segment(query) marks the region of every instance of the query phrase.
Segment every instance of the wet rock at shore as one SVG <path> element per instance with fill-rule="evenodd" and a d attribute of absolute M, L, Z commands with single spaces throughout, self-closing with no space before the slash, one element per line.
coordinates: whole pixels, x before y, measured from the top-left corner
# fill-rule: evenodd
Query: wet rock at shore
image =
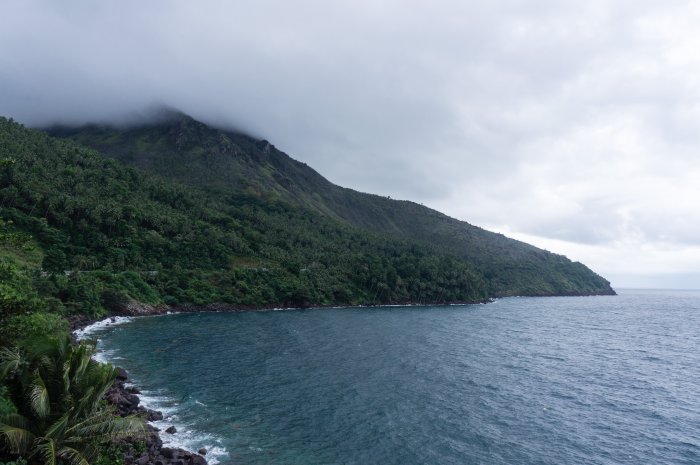
<path fill-rule="evenodd" d="M 116 378 L 117 380 L 126 381 L 128 380 L 128 374 L 126 370 L 120 367 L 116 367 L 115 369 L 117 374 L 116 373 Z"/>
<path fill-rule="evenodd" d="M 71 331 L 75 331 L 86 327 L 96 321 L 95 319 L 82 314 L 78 315 L 72 315 L 67 318 Z"/>
<path fill-rule="evenodd" d="M 147 424 L 146 432 L 143 436 L 123 438 L 117 442 L 124 446 L 128 446 L 130 450 L 124 457 L 124 465 L 207 465 L 206 459 L 201 455 L 181 449 L 163 447 L 163 443 L 158 433 L 160 431 L 154 425 Z M 128 377 L 127 372 L 120 368 L 116 379 L 112 387 L 105 394 L 104 399 L 114 406 L 118 416 L 125 416 L 135 414 L 141 414 L 149 421 L 163 420 L 163 413 L 140 406 L 140 398 L 136 395 L 139 391 L 132 387 L 124 387 Z M 165 431 L 172 434 L 177 433 L 176 427 L 172 426 Z M 206 453 L 206 448 L 199 451 Z"/>
<path fill-rule="evenodd" d="M 169 448 L 165 447 L 160 449 L 155 453 L 147 452 L 136 458 L 129 456 L 125 457 L 124 461 L 125 465 L 206 465 L 206 460 L 200 455 L 189 452 L 182 449 Z"/>

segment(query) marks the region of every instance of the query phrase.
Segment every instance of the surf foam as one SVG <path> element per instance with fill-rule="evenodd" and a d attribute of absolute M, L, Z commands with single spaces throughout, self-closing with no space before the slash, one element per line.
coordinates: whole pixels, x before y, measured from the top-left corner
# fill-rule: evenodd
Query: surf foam
<path fill-rule="evenodd" d="M 165 447 L 185 449 L 194 453 L 204 447 L 207 451 L 206 458 L 208 465 L 218 465 L 221 459 L 228 456 L 228 452 L 222 444 L 221 439 L 211 434 L 195 430 L 192 426 L 180 420 L 178 413 L 180 406 L 178 402 L 168 396 L 161 390 L 154 391 L 148 390 L 142 390 L 139 395 L 141 405 L 148 409 L 160 411 L 165 416 L 162 421 L 149 422 L 161 430 L 160 436 Z M 101 348 L 101 341 L 98 335 L 113 328 L 133 321 L 134 317 L 117 316 L 104 319 L 73 332 L 77 340 L 97 338 L 97 350 L 94 357 L 98 362 L 115 364 L 115 360 L 124 360 L 118 354 L 117 350 Z M 172 435 L 164 431 L 171 426 L 175 426 L 177 433 Z M 138 380 L 133 379 L 134 383 L 127 383 L 132 386 L 139 385 Z M 196 403 L 203 404 L 195 400 Z"/>

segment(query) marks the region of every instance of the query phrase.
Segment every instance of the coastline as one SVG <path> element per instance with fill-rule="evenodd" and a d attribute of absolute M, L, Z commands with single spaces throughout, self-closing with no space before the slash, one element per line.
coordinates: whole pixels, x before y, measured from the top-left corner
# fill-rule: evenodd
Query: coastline
<path fill-rule="evenodd" d="M 181 447 L 167 445 L 161 436 L 162 431 L 153 423 L 166 419 L 162 411 L 153 409 L 148 405 L 142 402 L 142 394 L 139 388 L 131 383 L 128 373 L 125 369 L 111 362 L 108 358 L 99 357 L 99 352 L 95 358 L 99 362 L 112 364 L 117 370 L 117 376 L 113 385 L 104 396 L 105 400 L 115 408 L 115 414 L 120 416 L 135 415 L 142 415 L 146 421 L 146 431 L 143 436 L 129 437 L 118 440 L 117 443 L 125 446 L 128 450 L 124 458 L 124 465 L 198 465 L 217 464 L 216 460 L 208 461 L 205 457 L 208 451 L 204 448 L 200 448 L 197 452 Z M 77 318 L 70 321 L 72 335 L 76 341 L 90 337 L 93 332 L 131 322 L 134 317 L 120 316 L 108 316 L 98 320 Z M 177 434 L 177 429 L 173 426 L 164 432 L 173 436 Z"/>
<path fill-rule="evenodd" d="M 179 446 L 171 447 L 163 442 L 162 431 L 153 423 L 163 421 L 167 419 L 161 411 L 153 409 L 146 403 L 142 403 L 142 395 L 138 387 L 130 383 L 127 370 L 117 365 L 107 357 L 97 356 L 97 361 L 110 363 L 118 369 L 119 374 L 112 387 L 105 396 L 106 400 L 114 406 L 118 415 L 142 414 L 147 420 L 147 435 L 143 438 L 125 438 L 121 443 L 131 446 L 131 453 L 125 457 L 124 465 L 208 465 L 215 465 L 219 461 L 205 458 L 208 451 L 202 448 L 196 452 Z M 414 307 L 430 305 L 463 306 L 492 303 L 497 299 L 488 299 L 482 301 L 433 304 L 412 303 L 377 305 L 324 305 L 300 307 L 282 307 L 277 305 L 257 306 L 238 306 L 226 304 L 211 304 L 202 306 L 192 305 L 171 306 L 142 304 L 135 301 L 130 302 L 117 311 L 98 319 L 90 318 L 84 315 L 76 315 L 68 318 L 71 333 L 76 341 L 91 337 L 93 333 L 128 323 L 135 318 L 163 316 L 184 313 L 214 312 L 227 313 L 280 311 L 314 309 L 371 308 Z M 136 453 L 136 444 L 141 441 L 145 442 L 147 450 Z M 164 433 L 177 436 L 177 428 L 172 433 L 168 430 Z"/>
<path fill-rule="evenodd" d="M 137 317 L 154 316 L 183 313 L 216 312 L 231 312 L 229 313 L 280 311 L 326 309 L 363 308 L 419 307 L 424 306 L 466 306 L 492 303 L 502 298 L 551 297 L 580 297 L 613 296 L 618 294 L 614 291 L 609 294 L 582 294 L 576 293 L 568 294 L 526 295 L 494 296 L 484 299 L 472 301 L 440 302 L 407 302 L 388 304 L 358 304 L 354 305 L 322 304 L 310 304 L 302 306 L 285 306 L 281 304 L 251 305 L 241 305 L 221 303 L 215 303 L 203 305 L 185 304 L 171 306 L 163 304 L 154 305 L 141 303 L 134 300 L 98 319 L 89 317 L 85 315 L 73 315 L 67 318 L 70 330 L 73 334 L 97 323 L 112 321 L 116 319 Z"/>
<path fill-rule="evenodd" d="M 363 305 L 339 305 L 333 304 L 321 305 L 293 306 L 273 305 L 247 306 L 219 303 L 200 305 L 186 304 L 173 306 L 144 304 L 133 301 L 99 319 L 91 318 L 85 315 L 74 315 L 67 318 L 70 326 L 70 331 L 74 334 L 98 323 L 104 323 L 107 327 L 123 318 L 154 316 L 159 316 L 182 313 L 218 312 L 227 313 L 309 310 L 319 309 L 370 308 L 412 307 L 429 306 L 463 306 L 493 303 L 499 298 L 488 298 L 484 300 L 456 302 L 428 303 L 418 303 L 412 302 L 391 304 Z"/>
<path fill-rule="evenodd" d="M 147 397 L 146 393 L 142 394 L 138 386 L 131 384 L 126 370 L 107 357 L 101 356 L 98 352 L 96 359 L 101 362 L 110 363 L 119 369 L 119 374 L 112 388 L 104 398 L 115 406 L 118 415 L 141 414 L 147 419 L 147 434 L 143 437 L 127 438 L 121 443 L 131 445 L 131 453 L 125 456 L 124 465 L 212 465 L 218 462 L 214 454 L 216 447 L 212 447 L 209 451 L 203 448 L 195 452 L 196 447 L 186 448 L 177 438 L 178 430 L 168 431 L 172 424 L 171 418 L 155 408 L 148 400 L 142 403 L 142 397 Z M 260 306 L 239 306 L 224 304 L 167 306 L 142 304 L 134 301 L 100 319 L 90 318 L 84 315 L 78 315 L 68 318 L 71 332 L 76 340 L 94 337 L 94 333 L 131 322 L 135 318 L 171 315 L 182 313 L 195 313 L 204 312 L 227 313 L 337 309 L 366 308 L 418 307 L 427 306 L 459 306 L 482 305 L 495 302 L 500 298 L 490 298 L 482 301 L 429 304 L 419 303 L 411 303 L 376 305 L 326 305 L 299 307 L 282 307 L 274 305 Z M 136 443 L 145 441 L 147 450 L 136 453 Z M 206 459 L 207 452 L 213 453 Z M 165 433 L 159 427 L 168 429 Z"/>

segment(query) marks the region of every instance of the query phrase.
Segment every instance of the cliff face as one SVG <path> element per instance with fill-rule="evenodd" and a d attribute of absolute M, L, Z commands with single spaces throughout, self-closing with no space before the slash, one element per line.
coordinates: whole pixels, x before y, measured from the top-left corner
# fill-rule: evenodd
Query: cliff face
<path fill-rule="evenodd" d="M 124 128 L 91 125 L 78 128 L 52 128 L 50 134 L 79 142 L 123 163 L 183 184 L 212 191 L 225 196 L 252 196 L 262 202 L 283 201 L 359 230 L 404 241 L 418 241 L 466 262 L 484 278 L 488 296 L 615 294 L 608 282 L 581 264 L 572 262 L 566 258 L 452 218 L 413 202 L 394 200 L 341 187 L 331 183 L 310 167 L 293 159 L 267 142 L 240 133 L 213 128 L 180 113 L 169 113 L 156 123 Z"/>

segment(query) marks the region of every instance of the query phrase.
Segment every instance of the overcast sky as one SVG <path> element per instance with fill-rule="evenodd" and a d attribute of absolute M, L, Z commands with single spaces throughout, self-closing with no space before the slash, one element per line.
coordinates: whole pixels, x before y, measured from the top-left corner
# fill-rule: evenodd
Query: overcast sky
<path fill-rule="evenodd" d="M 244 129 L 266 139 L 339 185 L 402 199 L 413 200 L 488 229 L 498 231 L 583 262 L 618 286 L 700 288 L 700 3 L 691 1 L 563 0 L 422 0 L 78 1 L 0 0 L 0 113 L 29 125 L 119 120 L 154 104 L 168 104 L 207 122 Z"/>

